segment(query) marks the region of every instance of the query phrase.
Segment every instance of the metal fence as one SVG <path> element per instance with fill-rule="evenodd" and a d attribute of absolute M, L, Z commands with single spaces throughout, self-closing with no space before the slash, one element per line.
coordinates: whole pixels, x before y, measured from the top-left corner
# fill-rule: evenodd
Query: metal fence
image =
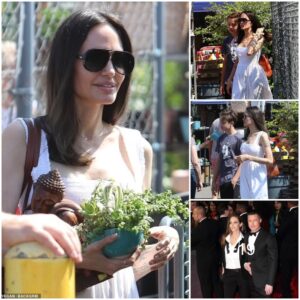
<path fill-rule="evenodd" d="M 298 99 L 298 75 L 299 77 L 298 67 L 298 2 L 271 2 L 272 23 L 273 45 L 274 73 L 273 71 L 274 87 L 274 98 L 279 99 Z"/>
<path fill-rule="evenodd" d="M 160 220 L 160 225 L 169 226 L 173 226 L 178 231 L 180 240 L 178 250 L 174 257 L 173 261 L 169 262 L 166 266 L 158 271 L 158 298 L 170 298 L 171 294 L 175 298 L 189 298 L 190 289 L 189 284 L 190 279 L 189 270 L 190 263 L 189 238 L 189 231 L 190 227 L 189 222 L 186 222 L 185 225 L 179 225 L 173 224 L 173 220 L 166 216 Z M 170 278 L 170 273 L 169 271 L 171 262 L 173 263 L 173 267 L 172 278 Z M 187 204 L 188 202 L 188 195 L 181 195 Z M 171 282 L 173 283 L 171 286 Z"/>

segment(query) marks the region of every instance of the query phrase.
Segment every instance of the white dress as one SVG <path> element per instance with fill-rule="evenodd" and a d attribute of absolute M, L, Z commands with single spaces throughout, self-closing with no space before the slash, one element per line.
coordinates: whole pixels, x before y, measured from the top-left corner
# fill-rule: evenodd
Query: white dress
<path fill-rule="evenodd" d="M 248 47 L 237 47 L 236 50 L 239 61 L 236 70 L 233 80 L 232 91 L 232 99 L 273 99 L 273 98 L 268 82 L 268 80 L 263 69 L 259 64 L 259 60 L 261 51 L 257 51 L 254 55 L 249 56 L 247 55 Z"/>
<path fill-rule="evenodd" d="M 240 191 L 241 199 L 268 199 L 267 171 L 267 168 L 265 164 L 262 164 L 248 160 L 247 160 L 242 163 L 240 173 Z M 250 144 L 245 141 L 241 146 L 241 153 L 263 158 L 264 156 L 263 148 L 259 144 L 260 137 L 263 132 L 259 132 L 254 142 Z"/>
<path fill-rule="evenodd" d="M 132 266 L 114 273 L 113 278 L 88 288 L 76 294 L 76 298 L 139 298 L 137 287 Z M 129 153 L 136 158 L 133 160 L 135 173 L 134 176 L 129 172 L 124 170 L 124 181 L 118 183 L 124 188 L 127 188 L 141 192 L 145 169 L 145 164 L 143 142 L 142 136 L 139 131 L 125 128 L 118 127 L 123 136 L 127 153 Z M 91 194 L 99 181 L 97 180 L 82 180 L 82 178 L 66 177 L 61 177 L 66 187 L 65 194 L 65 198 L 70 199 L 79 204 L 84 200 L 89 199 Z M 45 132 L 42 129 L 40 153 L 38 166 L 32 170 L 32 178 L 35 183 L 40 175 L 48 173 L 51 169 L 51 162 L 49 158 L 48 146 Z M 28 139 L 27 127 L 22 119 L 19 119 L 24 127 L 26 134 L 26 143 Z"/>

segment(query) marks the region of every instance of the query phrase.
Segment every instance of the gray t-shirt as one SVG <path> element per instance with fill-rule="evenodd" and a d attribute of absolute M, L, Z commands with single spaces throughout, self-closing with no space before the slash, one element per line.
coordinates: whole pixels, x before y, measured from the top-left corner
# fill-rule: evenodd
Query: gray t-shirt
<path fill-rule="evenodd" d="M 236 48 L 238 46 L 236 40 L 234 40 L 232 36 L 229 36 L 224 39 L 222 49 L 222 53 L 224 57 L 227 56 L 227 62 L 224 77 L 224 82 L 226 83 L 229 76 L 230 76 L 235 60 L 237 59 Z"/>
<path fill-rule="evenodd" d="M 224 133 L 218 140 L 216 150 L 219 154 L 220 162 L 220 183 L 221 185 L 225 183 L 230 182 L 237 170 L 238 165 L 233 158 L 241 154 L 240 148 L 242 143 L 241 139 L 237 134 L 231 135 Z"/>

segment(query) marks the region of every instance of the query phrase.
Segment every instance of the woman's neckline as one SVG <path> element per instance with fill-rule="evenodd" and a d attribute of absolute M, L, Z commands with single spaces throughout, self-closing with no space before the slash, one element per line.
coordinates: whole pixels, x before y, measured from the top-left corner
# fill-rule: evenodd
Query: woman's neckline
<path fill-rule="evenodd" d="M 103 181 L 107 182 L 111 180 L 107 179 L 91 179 L 87 178 L 75 177 L 69 177 L 61 176 L 62 179 L 68 181 L 74 181 L 75 183 L 75 181 L 79 182 L 77 181 L 92 182 L 98 182 Z"/>
<path fill-rule="evenodd" d="M 235 247 L 238 243 L 243 237 L 243 234 L 240 232 L 238 237 L 235 243 L 233 245 L 231 242 L 231 234 L 229 234 L 227 238 L 229 239 L 227 240 L 229 244 L 233 247 Z"/>
<path fill-rule="evenodd" d="M 261 131 L 257 131 L 256 134 L 255 138 L 254 143 L 249 143 L 247 138 L 246 144 L 251 145 L 256 145 L 260 146 L 258 142 L 258 144 L 255 143 L 258 135 Z M 249 136 L 248 137 L 249 139 Z"/>

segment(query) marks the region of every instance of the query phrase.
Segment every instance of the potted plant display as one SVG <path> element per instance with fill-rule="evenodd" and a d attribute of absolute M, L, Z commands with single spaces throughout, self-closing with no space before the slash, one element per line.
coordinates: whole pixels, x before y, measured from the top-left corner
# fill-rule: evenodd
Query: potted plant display
<path fill-rule="evenodd" d="M 148 238 L 150 226 L 153 220 L 151 215 L 159 213 L 169 216 L 176 222 L 182 222 L 189 217 L 187 205 L 182 202 L 180 197 L 174 195 L 169 191 L 159 194 L 155 194 L 149 190 L 142 193 L 138 193 L 127 189 L 124 189 L 113 181 L 100 181 L 92 194 L 91 198 L 81 204 L 84 221 L 76 227 L 84 246 L 101 239 L 114 233 L 118 233 L 118 239 L 114 242 L 104 248 L 104 254 L 109 257 L 127 255 L 131 253 Z"/>

